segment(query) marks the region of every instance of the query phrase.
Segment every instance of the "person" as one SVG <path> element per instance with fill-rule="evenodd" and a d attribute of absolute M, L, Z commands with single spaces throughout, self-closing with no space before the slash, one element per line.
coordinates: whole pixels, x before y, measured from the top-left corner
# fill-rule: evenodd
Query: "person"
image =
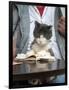
<path fill-rule="evenodd" d="M 46 24 L 51 25 L 53 26 L 52 29 L 52 36 L 50 46 L 52 49 L 56 58 L 57 59 L 61 59 L 61 57 L 58 46 L 56 40 L 55 32 L 55 28 L 53 28 L 57 26 L 55 25 L 56 17 L 59 17 L 58 25 L 58 29 L 57 29 L 64 37 L 65 35 L 65 18 L 61 15 L 56 14 L 56 16 L 55 14 L 56 12 L 58 10 L 57 14 L 58 13 L 60 12 L 60 8 L 58 9 L 55 7 L 45 6 L 45 7 L 40 6 L 36 6 L 28 5 L 30 6 L 26 5 L 16 5 L 18 8 L 17 13 L 19 14 L 20 18 L 20 22 L 17 27 L 19 26 L 19 27 L 18 31 L 16 28 L 15 31 L 16 32 L 20 32 L 15 35 L 13 36 L 15 36 L 19 39 L 15 39 L 17 40 L 16 43 L 16 54 L 19 53 L 25 53 L 32 48 L 30 48 L 31 43 L 34 39 L 33 35 L 33 31 L 35 26 L 34 22 L 37 21 L 41 23 L 45 23 Z M 28 68 L 24 68 L 27 69 L 23 72 L 26 73 L 28 72 Z M 54 14 L 55 16 L 55 17 L 54 19 Z M 56 21 L 56 24 L 58 23 Z M 16 14 L 13 16 L 14 17 Z M 42 9 L 40 8 L 42 7 Z M 15 25 L 17 25 L 16 23 Z M 15 50 L 14 51 L 15 53 Z"/>

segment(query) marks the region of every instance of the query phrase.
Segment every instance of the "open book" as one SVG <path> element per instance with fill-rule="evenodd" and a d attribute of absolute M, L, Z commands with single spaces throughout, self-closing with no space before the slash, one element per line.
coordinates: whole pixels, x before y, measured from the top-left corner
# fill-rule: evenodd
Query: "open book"
<path fill-rule="evenodd" d="M 55 57 L 53 56 L 51 56 L 50 52 L 47 52 L 43 50 L 39 52 L 35 53 L 32 49 L 31 51 L 29 51 L 25 54 L 21 53 L 23 54 L 18 54 L 16 58 L 17 60 L 21 60 L 24 61 L 25 60 L 30 61 L 28 60 L 32 61 L 35 60 L 33 61 L 38 61 L 39 59 L 39 61 L 43 60 L 50 61 L 55 61 Z"/>

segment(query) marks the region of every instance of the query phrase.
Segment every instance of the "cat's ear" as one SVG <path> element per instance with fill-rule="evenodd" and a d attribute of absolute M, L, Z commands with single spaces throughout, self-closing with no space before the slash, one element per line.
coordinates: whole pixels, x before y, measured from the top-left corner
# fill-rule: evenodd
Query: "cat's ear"
<path fill-rule="evenodd" d="M 52 25 L 50 25 L 49 24 L 48 29 L 51 29 L 52 27 Z"/>
<path fill-rule="evenodd" d="M 36 21 L 35 20 L 35 24 L 38 28 L 40 25 L 40 23 Z"/>

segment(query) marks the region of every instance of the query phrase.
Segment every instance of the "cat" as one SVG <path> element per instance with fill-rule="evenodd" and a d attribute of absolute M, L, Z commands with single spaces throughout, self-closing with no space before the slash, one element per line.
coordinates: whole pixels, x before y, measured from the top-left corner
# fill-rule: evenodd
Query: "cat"
<path fill-rule="evenodd" d="M 48 48 L 48 45 L 52 36 L 52 26 L 50 25 L 40 23 L 36 21 L 35 22 L 35 26 L 33 34 L 34 38 L 34 39 L 31 45 L 31 49 L 36 53 L 41 52 L 39 51 L 45 50 L 46 52 L 50 52 L 53 57 L 54 55 L 51 49 Z M 42 83 L 44 80 L 43 81 L 40 79 L 31 79 L 33 80 L 29 80 L 29 83 L 33 85 L 35 85 L 42 84 Z M 47 78 L 47 80 L 48 80 L 48 79 Z"/>
<path fill-rule="evenodd" d="M 53 54 L 52 50 L 48 48 L 48 44 L 50 43 L 50 40 L 52 36 L 52 26 L 50 25 L 40 23 L 42 24 L 38 23 L 40 22 L 35 21 L 35 25 L 34 32 L 33 31 L 34 40 L 31 45 L 32 50 L 36 53 L 42 50 L 43 50 L 47 51 L 45 52 L 50 51 L 51 54 L 53 55 Z"/>

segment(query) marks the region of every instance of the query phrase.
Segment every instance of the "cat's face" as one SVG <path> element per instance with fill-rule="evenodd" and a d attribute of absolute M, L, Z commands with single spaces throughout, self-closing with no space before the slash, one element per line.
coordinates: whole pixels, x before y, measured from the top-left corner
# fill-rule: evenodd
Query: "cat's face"
<path fill-rule="evenodd" d="M 51 38 L 52 34 L 51 26 L 49 26 L 45 24 L 41 24 L 37 22 L 35 22 L 35 23 L 34 36 L 36 41 L 38 45 L 44 46 L 44 45 L 48 44 L 48 40 Z"/>
<path fill-rule="evenodd" d="M 41 37 L 36 38 L 36 43 L 41 46 L 43 46 L 47 44 L 48 42 L 48 40 L 42 35 L 39 36 Z"/>
<path fill-rule="evenodd" d="M 52 32 L 51 28 L 52 26 L 51 25 L 41 24 L 36 21 L 35 22 L 35 26 L 34 33 L 33 33 L 35 38 L 39 38 L 41 34 L 42 36 L 43 34 L 43 38 L 44 36 L 48 41 L 52 36 Z"/>

